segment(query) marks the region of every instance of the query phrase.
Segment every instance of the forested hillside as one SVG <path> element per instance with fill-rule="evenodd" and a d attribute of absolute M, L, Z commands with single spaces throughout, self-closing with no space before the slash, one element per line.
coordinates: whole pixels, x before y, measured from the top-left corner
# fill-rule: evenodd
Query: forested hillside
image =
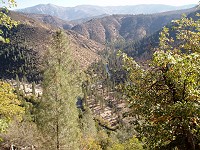
<path fill-rule="evenodd" d="M 131 42 L 126 42 L 121 44 L 115 45 L 119 48 L 121 48 L 122 47 L 125 52 L 130 56 L 134 57 L 138 60 L 141 61 L 139 60 L 143 61 L 151 59 L 156 47 L 158 47 L 159 43 L 159 35 L 161 31 L 161 30 L 158 31 L 153 33 L 151 36 L 145 37 L 143 39 Z M 188 14 L 189 19 L 191 16 L 194 20 L 198 20 L 198 17 L 195 15 L 198 13 L 200 13 L 200 8 L 196 7 L 194 10 L 195 11 Z M 174 33 L 177 31 L 173 29 L 174 25 L 174 23 L 172 22 L 168 24 L 167 25 L 168 29 L 169 27 L 169 32 L 173 34 L 171 35 L 175 38 L 176 38 Z"/>
<path fill-rule="evenodd" d="M 200 15 L 200 6 L 189 9 L 144 15 L 113 15 L 100 18 L 95 18 L 85 22 L 70 22 L 64 21 L 48 14 L 32 14 L 10 11 L 6 8 L 16 6 L 15 0 L 8 0 L 1 4 L 6 6 L 0 10 L 0 139 L 0 150 L 145 150 L 200 150 L 200 144 Z M 55 9 L 58 7 L 49 5 Z"/>
<path fill-rule="evenodd" d="M 2 43 L 0 46 L 0 61 L 2 65 L 0 67 L 0 72 L 1 77 L 10 78 L 15 78 L 16 73 L 21 77 L 26 76 L 26 78 L 34 80 L 41 80 L 42 65 L 41 62 L 43 58 L 45 52 L 48 48 L 50 42 L 49 40 L 51 36 L 57 29 L 56 27 L 51 24 L 45 24 L 42 22 L 14 12 L 10 12 L 8 15 L 15 20 L 20 21 L 20 24 L 16 27 L 10 30 L 3 28 L 5 36 L 10 39 L 10 43 Z M 73 54 L 74 58 L 78 61 L 82 68 L 85 68 L 94 61 L 100 59 L 98 52 L 103 50 L 104 46 L 94 41 L 92 41 L 72 31 L 63 31 L 69 36 L 65 38 L 67 38 L 70 42 L 72 48 L 73 46 Z"/>

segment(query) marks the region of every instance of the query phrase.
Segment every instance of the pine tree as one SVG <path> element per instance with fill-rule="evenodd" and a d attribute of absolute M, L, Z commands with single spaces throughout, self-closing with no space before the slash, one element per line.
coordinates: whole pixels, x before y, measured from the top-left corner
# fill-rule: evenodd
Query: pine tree
<path fill-rule="evenodd" d="M 20 89 L 20 82 L 19 77 L 16 73 L 16 87 L 19 92 Z"/>
<path fill-rule="evenodd" d="M 94 118 L 90 109 L 91 108 L 86 107 L 85 112 L 84 110 L 81 114 L 80 121 L 80 126 L 82 133 L 82 138 L 85 138 L 86 139 L 90 137 L 91 138 L 96 138 L 97 136 L 97 129 L 95 123 Z"/>
<path fill-rule="evenodd" d="M 0 24 L 5 27 L 9 30 L 11 29 L 19 23 L 15 21 L 10 18 L 7 14 L 9 10 L 8 9 L 8 8 L 15 7 L 16 5 L 16 1 L 14 0 L 2 0 L 4 1 L 0 1 L 1 7 L 2 8 L 0 12 Z M 5 37 L 4 36 L 6 32 L 1 29 L 0 30 L 0 42 L 8 43 L 10 42 L 9 38 Z"/>
<path fill-rule="evenodd" d="M 36 86 L 35 82 L 32 82 L 32 95 L 35 96 L 36 96 Z"/>
<path fill-rule="evenodd" d="M 79 149 L 78 138 L 79 140 L 79 133 L 80 131 L 78 125 L 78 112 L 76 106 L 76 97 L 80 94 L 81 90 L 78 85 L 77 70 L 75 69 L 75 65 L 70 52 L 69 43 L 66 39 L 65 34 L 58 30 L 53 36 L 52 44 L 45 57 L 46 58 L 44 63 L 46 68 L 44 72 L 43 91 L 43 97 L 40 106 L 40 111 L 38 117 L 38 123 L 40 126 L 46 139 L 46 143 L 44 148 L 50 150 L 75 150 Z"/>

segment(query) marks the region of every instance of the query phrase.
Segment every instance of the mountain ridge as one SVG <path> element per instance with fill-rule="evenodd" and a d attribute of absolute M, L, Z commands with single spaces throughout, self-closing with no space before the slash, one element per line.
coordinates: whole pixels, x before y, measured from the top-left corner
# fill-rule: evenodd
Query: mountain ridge
<path fill-rule="evenodd" d="M 80 5 L 73 7 L 67 7 L 59 6 L 52 4 L 40 4 L 35 6 L 29 7 L 22 9 L 18 9 L 14 11 L 17 11 L 27 13 L 46 14 L 50 15 L 55 16 L 61 19 L 70 21 L 73 20 L 83 19 L 83 18 L 99 16 L 105 14 L 110 14 L 108 15 L 117 14 L 149 14 L 163 12 L 167 11 L 184 9 L 193 7 L 196 5 L 195 4 L 179 6 L 174 6 L 158 4 L 148 4 L 121 6 L 105 6 L 85 5 Z"/>
<path fill-rule="evenodd" d="M 101 43 L 105 43 L 109 42 L 110 43 L 122 41 L 133 41 L 139 40 L 147 36 L 149 36 L 155 32 L 159 30 L 170 22 L 175 19 L 179 19 L 182 15 L 183 13 L 187 14 L 191 12 L 195 11 L 195 8 L 190 8 L 192 9 L 187 9 L 175 11 L 164 12 L 162 13 L 153 14 L 125 15 L 114 15 L 108 16 L 101 18 L 95 18 L 83 23 L 81 23 L 73 27 L 72 28 L 72 29 L 80 34 L 85 36 L 90 39 L 94 40 Z"/>
<path fill-rule="evenodd" d="M 129 56 L 134 57 L 137 61 L 144 62 L 148 60 L 151 60 L 154 52 L 155 52 L 155 50 L 159 45 L 159 40 L 161 29 L 159 30 L 148 37 L 146 37 L 140 40 L 141 41 L 131 42 L 125 45 L 123 50 L 129 55 Z M 193 12 L 187 14 L 187 18 L 192 18 L 193 20 L 197 19 L 197 18 L 196 14 L 200 13 L 200 7 L 196 7 Z M 169 29 L 169 33 L 172 35 L 175 35 L 171 33 L 175 32 L 173 30 L 174 23 L 172 22 L 168 24 L 165 26 Z M 174 39 L 176 38 L 174 37 L 173 37 Z"/>

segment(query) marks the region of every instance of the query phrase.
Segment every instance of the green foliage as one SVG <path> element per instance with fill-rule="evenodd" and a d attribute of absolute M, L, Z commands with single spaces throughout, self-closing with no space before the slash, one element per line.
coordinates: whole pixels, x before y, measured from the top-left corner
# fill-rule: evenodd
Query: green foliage
<path fill-rule="evenodd" d="M 79 149 L 79 145 L 80 131 L 78 123 L 78 112 L 76 106 L 76 98 L 81 92 L 79 80 L 79 73 L 76 69 L 76 65 L 73 60 L 71 54 L 70 49 L 70 45 L 68 41 L 66 41 L 66 36 L 62 31 L 57 31 L 53 36 L 52 40 L 52 44 L 45 56 L 44 65 L 45 69 L 44 71 L 43 92 L 43 96 L 39 108 L 38 120 L 38 124 L 42 131 L 45 137 L 46 141 L 44 144 L 46 149 L 50 150 L 61 149 L 71 149 L 75 150 Z"/>
<path fill-rule="evenodd" d="M 193 20 L 192 18 L 186 18 L 185 14 L 180 20 L 176 20 L 172 21 L 173 24 L 172 31 L 176 33 L 176 37 L 170 37 L 169 29 L 165 27 L 163 29 L 161 33 L 160 34 L 160 43 L 159 45 L 160 49 L 165 50 L 171 50 L 176 49 L 181 50 L 184 52 L 198 52 L 199 54 L 200 44 L 200 36 L 199 34 L 200 30 L 199 23 L 200 25 L 199 14 L 196 14 L 197 20 Z"/>
<path fill-rule="evenodd" d="M 19 22 L 13 20 L 8 16 L 11 14 L 7 8 L 15 7 L 17 5 L 16 4 L 15 0 L 1 0 L 0 2 L 1 6 L 0 11 L 0 25 L 1 23 L 0 30 L 0 64 L 1 62 L 0 71 L 0 77 L 10 78 L 14 78 L 17 73 L 21 79 L 24 75 L 25 76 L 27 77 L 29 81 L 36 81 L 41 80 L 40 71 L 38 65 L 39 67 L 38 53 L 33 50 L 33 46 L 32 48 L 30 45 L 31 41 L 33 43 L 33 39 L 32 37 L 30 41 L 28 45 L 27 43 L 27 35 L 31 35 L 26 33 L 22 35 L 18 34 L 22 30 L 25 25 L 22 25 L 22 24 L 18 26 Z M 25 30 L 28 31 L 28 29 Z"/>
<path fill-rule="evenodd" d="M 0 68 L 0 76 L 2 76 L 8 78 L 15 78 L 16 75 L 18 75 L 21 80 L 22 77 L 26 77 L 29 81 L 36 81 L 41 80 L 41 73 L 39 65 L 40 62 L 38 57 L 39 57 L 37 52 L 36 52 L 32 49 L 27 46 L 25 46 L 25 43 L 21 44 L 12 44 L 13 41 L 9 42 L 11 43 L 5 44 L 5 43 L 0 45 L 0 63 L 2 64 Z"/>
<path fill-rule="evenodd" d="M 13 145 L 14 145 L 16 149 L 22 149 L 26 147 L 27 150 L 27 147 L 31 148 L 42 149 L 42 143 L 43 141 L 41 133 L 40 134 L 35 123 L 28 121 L 22 121 L 20 122 L 15 120 L 10 123 L 9 127 L 6 132 L 1 134 L 2 139 L 3 137 L 3 142 L 0 143 L 1 150 L 2 149 L 10 149 L 12 144 Z"/>
<path fill-rule="evenodd" d="M 107 133 L 106 130 L 102 129 L 103 130 L 99 130 L 98 133 L 98 140 L 97 140 L 99 144 L 103 150 L 106 150 L 109 145 L 110 145 L 112 141 L 110 140 L 112 140 Z"/>
<path fill-rule="evenodd" d="M 184 17 L 180 20 L 174 21 L 175 24 L 174 29 L 176 32 L 176 39 L 173 39 L 169 33 L 167 28 L 164 28 L 160 35 L 160 46 L 158 51 L 154 53 L 153 62 L 148 70 L 143 69 L 131 58 L 127 57 L 127 55 L 123 54 L 126 69 L 129 73 L 129 82 L 120 87 L 129 98 L 130 107 L 132 108 L 131 114 L 137 118 L 134 122 L 138 134 L 141 138 L 146 137 L 146 144 L 152 149 L 171 149 L 175 148 L 183 150 L 188 149 L 194 150 L 197 149 L 200 142 L 200 125 L 199 127 L 200 119 L 200 107 L 199 103 L 200 99 L 200 91 L 199 87 L 200 75 L 200 43 L 199 45 L 200 40 L 199 19 L 196 21 Z"/>
<path fill-rule="evenodd" d="M 102 149 L 98 142 L 95 138 L 89 137 L 86 139 L 82 139 L 81 141 L 81 145 L 80 143 L 81 150 L 102 150 Z"/>
<path fill-rule="evenodd" d="M 83 138 L 87 139 L 87 137 L 96 138 L 97 134 L 97 131 L 94 118 L 90 109 L 89 108 L 85 108 L 85 110 L 83 111 L 79 110 L 81 111 L 79 116 L 80 128 L 83 135 L 82 134 Z"/>
<path fill-rule="evenodd" d="M 5 0 L 7 1 L 2 0 L 1 3 L 3 4 L 3 8 L 1 8 L 0 13 L 0 24 L 10 30 L 10 29 L 18 24 L 19 23 L 13 20 L 7 15 L 8 11 L 7 7 L 15 7 L 16 5 L 16 4 L 15 0 Z M 9 38 L 5 38 L 4 35 L 3 29 L 2 31 L 0 28 L 0 41 L 5 43 L 9 43 Z"/>
<path fill-rule="evenodd" d="M 24 108 L 20 106 L 21 102 L 18 100 L 17 95 L 13 92 L 13 88 L 7 83 L 0 81 L 0 133 L 5 131 L 8 126 L 8 123 L 14 119 L 16 118 L 17 119 L 21 120 L 24 113 Z"/>
<path fill-rule="evenodd" d="M 139 143 L 139 140 L 135 137 L 133 137 L 131 138 L 125 142 L 121 144 L 119 143 L 115 143 L 117 144 L 111 145 L 113 146 L 107 149 L 109 150 L 143 150 L 143 146 L 142 145 L 140 141 Z"/>
<path fill-rule="evenodd" d="M 107 129 L 111 130 L 115 130 L 117 127 L 118 126 L 113 126 L 115 127 L 111 126 L 111 125 L 109 121 L 107 121 L 100 116 L 96 116 L 95 119 L 98 123 L 99 125 Z"/>

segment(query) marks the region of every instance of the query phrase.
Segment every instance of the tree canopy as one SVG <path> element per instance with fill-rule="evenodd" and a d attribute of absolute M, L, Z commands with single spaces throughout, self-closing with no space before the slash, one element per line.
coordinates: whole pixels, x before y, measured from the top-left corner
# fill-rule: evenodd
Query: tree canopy
<path fill-rule="evenodd" d="M 61 31 L 57 31 L 57 32 L 53 34 L 52 41 L 52 45 L 46 53 L 44 63 L 45 68 L 44 72 L 43 87 L 43 96 L 39 108 L 38 123 L 44 135 L 45 135 L 46 141 L 44 144 L 45 148 L 43 149 L 53 150 L 58 149 L 56 150 L 65 149 L 72 149 L 76 150 L 79 146 L 78 139 L 79 141 L 79 134 L 80 130 L 78 126 L 78 111 L 76 107 L 76 97 L 80 94 L 81 90 L 78 85 L 79 84 L 78 79 L 78 73 L 76 69 L 75 70 L 75 65 L 71 53 L 70 44 L 65 33 Z"/>
<path fill-rule="evenodd" d="M 149 69 L 144 69 L 140 66 L 131 58 L 124 54 L 123 53 L 124 66 L 129 73 L 129 78 L 127 83 L 122 88 L 124 92 L 129 98 L 129 103 L 132 110 L 131 115 L 135 116 L 134 123 L 140 137 L 146 138 L 146 144 L 152 149 L 168 149 L 177 148 L 183 150 L 194 150 L 199 148 L 200 138 L 200 70 L 200 20 L 194 20 L 190 18 L 183 17 L 182 19 L 174 21 L 174 26 L 173 30 L 177 33 L 175 39 L 171 35 L 168 28 L 164 27 L 162 32 L 160 34 L 160 45 L 158 49 L 154 54 L 152 62 L 150 65 Z M 199 14 L 197 14 L 198 18 Z"/>
<path fill-rule="evenodd" d="M 0 14 L 0 25 L 5 27 L 10 30 L 12 27 L 17 25 L 18 23 L 18 22 L 11 19 L 7 14 L 8 14 L 8 10 L 7 8 L 15 7 L 17 5 L 15 0 L 1 0 L 1 2 L 0 2 L 2 6 L 0 6 L 1 7 Z M 9 41 L 9 39 L 5 37 L 5 31 L 4 33 L 2 29 L 0 29 L 0 41 L 8 43 Z"/>
<path fill-rule="evenodd" d="M 21 102 L 18 100 L 17 95 L 13 92 L 13 88 L 7 83 L 0 81 L 0 133 L 4 131 L 5 131 L 8 126 L 8 123 L 13 119 L 22 119 L 22 115 L 24 114 L 24 108 L 20 106 Z"/>

